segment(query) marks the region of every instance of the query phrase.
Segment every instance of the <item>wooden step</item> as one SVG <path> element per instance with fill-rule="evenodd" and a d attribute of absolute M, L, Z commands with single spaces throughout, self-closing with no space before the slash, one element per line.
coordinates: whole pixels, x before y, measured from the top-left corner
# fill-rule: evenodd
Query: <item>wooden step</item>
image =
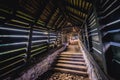
<path fill-rule="evenodd" d="M 64 57 L 68 58 L 66 57 L 71 58 L 79 58 L 83 59 L 83 56 L 79 56 L 69 55 L 61 55 L 58 57 Z"/>
<path fill-rule="evenodd" d="M 75 64 L 82 65 L 86 65 L 85 62 L 73 61 L 60 60 L 58 60 L 57 63 L 62 63 Z"/>
<path fill-rule="evenodd" d="M 67 64 L 62 63 L 58 63 L 54 66 L 57 67 L 69 68 L 70 69 L 71 68 L 72 69 L 84 71 L 87 71 L 87 67 L 85 66 L 79 65 Z"/>
<path fill-rule="evenodd" d="M 83 54 L 81 53 L 64 53 L 64 52 L 59 55 L 72 55 L 83 56 Z"/>
<path fill-rule="evenodd" d="M 80 75 L 87 77 L 88 77 L 88 76 L 87 72 L 75 70 L 68 69 L 60 68 L 54 68 L 54 70 L 64 72 L 72 73 Z"/>
<path fill-rule="evenodd" d="M 58 57 L 58 60 L 62 59 L 63 60 L 68 60 L 79 61 L 85 62 L 85 60 L 84 59 L 74 58 L 68 58 L 62 57 Z"/>
<path fill-rule="evenodd" d="M 81 56 L 82 58 L 83 54 L 61 54 L 59 55 L 68 56 Z"/>

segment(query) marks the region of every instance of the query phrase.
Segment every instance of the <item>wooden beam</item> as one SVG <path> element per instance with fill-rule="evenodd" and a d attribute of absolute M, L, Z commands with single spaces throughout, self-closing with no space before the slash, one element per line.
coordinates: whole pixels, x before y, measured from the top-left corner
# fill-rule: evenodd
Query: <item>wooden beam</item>
<path fill-rule="evenodd" d="M 62 16 L 63 15 L 59 15 L 59 16 L 55 22 L 53 26 L 55 26 L 56 29 L 57 25 L 57 24 Z"/>
<path fill-rule="evenodd" d="M 82 24 L 78 21 L 75 21 L 77 20 L 72 17 L 70 17 L 71 21 L 76 23 L 76 24 L 80 25 Z"/>
<path fill-rule="evenodd" d="M 64 0 L 64 4 L 65 3 L 67 4 L 65 5 L 73 8 L 86 14 L 88 13 L 88 11 L 82 8 L 79 8 L 79 7 L 69 3 L 68 2 Z"/>
<path fill-rule="evenodd" d="M 60 13 L 58 11 L 57 17 L 55 17 L 55 18 L 52 22 L 51 28 L 53 28 L 56 22 L 59 17 Z"/>
<path fill-rule="evenodd" d="M 70 14 L 68 15 L 74 18 L 82 23 L 85 21 L 81 19 L 76 16 Z"/>
<path fill-rule="evenodd" d="M 46 22 L 45 25 L 47 28 L 49 21 L 50 21 L 52 17 L 55 12 L 56 8 L 53 8 L 53 9 L 49 16 L 48 17 Z"/>
<path fill-rule="evenodd" d="M 64 18 L 57 27 L 57 29 L 61 27 L 62 23 L 63 25 L 65 21 L 65 18 Z"/>
<path fill-rule="evenodd" d="M 83 17 L 78 15 L 79 14 L 75 14 L 75 13 L 68 10 L 67 11 L 68 13 L 76 16 L 77 17 L 81 18 L 81 20 L 82 20 L 86 19 L 84 18 Z"/>

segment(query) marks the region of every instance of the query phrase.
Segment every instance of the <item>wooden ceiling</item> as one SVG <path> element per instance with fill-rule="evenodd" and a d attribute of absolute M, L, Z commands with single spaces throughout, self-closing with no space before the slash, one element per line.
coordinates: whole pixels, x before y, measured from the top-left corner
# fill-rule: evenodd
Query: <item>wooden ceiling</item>
<path fill-rule="evenodd" d="M 13 1 L 1 0 L 3 4 L 3 5 L 7 5 L 8 7 L 13 9 L 15 13 L 14 14 L 17 12 L 18 12 L 31 18 L 35 23 L 36 24 L 42 25 L 41 26 L 49 29 L 58 30 L 67 25 L 67 23 L 71 23 L 74 26 L 80 26 L 82 25 L 84 21 L 87 17 L 92 5 L 91 0 L 13 0 Z M 7 1 L 7 3 L 5 2 Z"/>
<path fill-rule="evenodd" d="M 65 7 L 66 9 L 66 14 L 68 14 L 69 18 L 69 20 L 72 22 L 71 23 L 75 24 L 74 23 L 78 25 L 76 26 L 81 26 L 84 21 L 87 17 L 92 5 L 88 0 L 64 0 L 64 3 L 66 3 Z M 73 21 L 71 21 L 71 20 L 72 20 Z"/>

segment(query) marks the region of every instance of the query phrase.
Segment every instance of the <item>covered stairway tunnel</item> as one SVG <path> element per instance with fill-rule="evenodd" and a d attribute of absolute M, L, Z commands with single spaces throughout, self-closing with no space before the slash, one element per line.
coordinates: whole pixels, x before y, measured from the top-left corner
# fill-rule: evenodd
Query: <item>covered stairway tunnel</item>
<path fill-rule="evenodd" d="M 120 0 L 0 0 L 0 80 L 120 80 Z"/>

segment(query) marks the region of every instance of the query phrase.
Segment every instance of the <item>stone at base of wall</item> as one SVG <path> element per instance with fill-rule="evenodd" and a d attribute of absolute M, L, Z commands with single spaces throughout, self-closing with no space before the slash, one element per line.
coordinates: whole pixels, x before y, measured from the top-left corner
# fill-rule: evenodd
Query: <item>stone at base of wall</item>
<path fill-rule="evenodd" d="M 64 47 L 61 48 L 53 53 L 53 54 L 50 55 L 45 59 L 39 63 L 35 65 L 24 73 L 23 75 L 16 79 L 14 80 L 34 80 L 38 78 L 38 76 L 42 75 L 42 74 L 48 70 L 49 70 L 49 69 L 54 61 L 58 54 L 66 48 Z"/>
<path fill-rule="evenodd" d="M 79 45 L 81 45 L 80 48 L 82 50 L 83 56 L 84 56 L 88 69 L 88 71 L 87 71 L 89 75 L 89 78 L 90 80 L 109 80 L 105 74 L 105 73 L 103 73 L 103 72 L 92 57 L 92 56 L 90 56 L 90 54 L 87 52 L 86 48 L 84 46 L 81 41 L 79 41 Z M 88 54 L 89 54 L 89 55 Z"/>
<path fill-rule="evenodd" d="M 87 65 L 88 69 L 88 71 L 87 71 L 89 75 L 89 79 L 92 80 L 98 80 L 96 74 L 95 74 L 93 66 L 88 59 L 87 56 L 84 51 L 83 46 L 80 46 L 80 48 L 82 52 Z M 80 41 L 79 44 L 80 45 L 82 45 Z"/>

